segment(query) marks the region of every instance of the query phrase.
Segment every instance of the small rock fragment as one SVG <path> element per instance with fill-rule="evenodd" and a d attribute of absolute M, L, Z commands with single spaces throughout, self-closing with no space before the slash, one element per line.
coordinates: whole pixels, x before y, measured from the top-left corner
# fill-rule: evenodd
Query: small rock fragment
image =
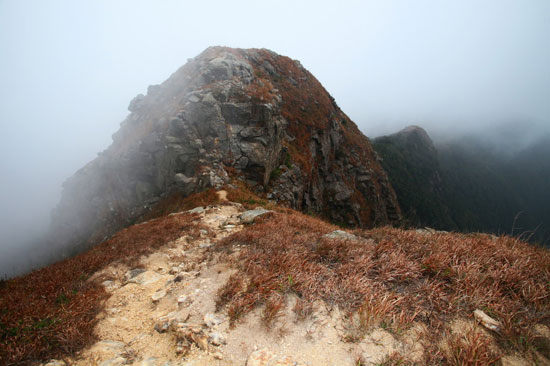
<path fill-rule="evenodd" d="M 177 325 L 186 321 L 189 317 L 189 310 L 181 310 L 179 311 L 175 311 L 161 317 L 157 321 L 154 328 L 158 333 L 163 333 L 169 330 L 170 328 L 177 327 Z"/>
<path fill-rule="evenodd" d="M 233 227 L 238 224 L 240 223 L 240 219 L 236 216 L 231 216 L 225 220 L 222 224 L 221 226 L 223 227 L 224 226 L 233 225 Z"/>
<path fill-rule="evenodd" d="M 217 332 L 212 332 L 209 337 L 210 343 L 216 346 L 220 346 L 221 345 L 226 344 L 226 340 L 224 336 L 221 333 Z"/>
<path fill-rule="evenodd" d="M 66 366 L 66 363 L 64 361 L 60 360 L 52 360 L 50 361 L 43 366 Z"/>
<path fill-rule="evenodd" d="M 196 345 L 202 350 L 208 351 L 208 340 L 206 336 L 201 332 L 197 333 L 193 332 L 191 338 Z"/>
<path fill-rule="evenodd" d="M 114 282 L 110 280 L 106 280 L 101 283 L 102 286 L 106 288 L 109 288 L 113 286 Z"/>
<path fill-rule="evenodd" d="M 178 308 L 180 309 L 184 307 L 188 304 L 188 297 L 185 295 L 180 295 L 177 299 Z"/>
<path fill-rule="evenodd" d="M 474 312 L 474 318 L 479 322 L 486 328 L 493 331 L 498 332 L 502 329 L 501 327 L 501 323 L 498 321 L 494 319 L 489 316 L 484 312 L 482 310 L 476 309 Z"/>
<path fill-rule="evenodd" d="M 124 349 L 125 345 L 123 342 L 116 341 L 112 340 L 101 340 L 94 344 L 94 350 L 105 352 L 114 352 L 118 351 L 119 352 Z"/>
<path fill-rule="evenodd" d="M 203 320 L 205 325 L 210 328 L 217 325 L 222 323 L 224 320 L 221 316 L 213 314 L 214 313 L 208 313 L 204 315 Z"/>
<path fill-rule="evenodd" d="M 150 357 L 145 360 L 142 361 L 137 365 L 142 366 L 156 366 L 157 364 L 157 360 L 159 360 L 155 357 Z"/>
<path fill-rule="evenodd" d="M 302 366 L 304 365 L 295 361 L 288 356 L 279 357 L 273 353 L 266 349 L 261 349 L 251 353 L 247 361 L 246 366 Z"/>
<path fill-rule="evenodd" d="M 129 280 L 137 276 L 146 271 L 145 269 L 141 268 L 136 268 L 138 269 L 133 269 L 127 272 L 126 275 L 127 280 Z"/>
<path fill-rule="evenodd" d="M 361 238 L 355 235 L 354 235 L 342 230 L 336 230 L 328 234 L 323 235 L 324 238 L 331 239 L 346 240 L 359 241 L 363 240 Z"/>
<path fill-rule="evenodd" d="M 164 289 L 163 289 L 156 291 L 151 297 L 153 302 L 156 303 L 161 299 L 166 296 L 166 290 Z"/>
<path fill-rule="evenodd" d="M 102 362 L 100 365 L 101 366 L 121 366 L 127 364 L 127 360 L 124 358 L 119 356 Z"/>
<path fill-rule="evenodd" d="M 204 207 L 200 206 L 198 207 L 196 207 L 190 210 L 188 210 L 188 213 L 196 213 L 201 214 L 205 212 L 205 211 Z"/>
<path fill-rule="evenodd" d="M 133 283 L 135 283 L 141 285 L 148 285 L 153 283 L 161 279 L 161 275 L 153 271 L 142 271 L 137 275 L 129 279 L 128 282 Z"/>
<path fill-rule="evenodd" d="M 211 247 L 213 245 L 209 242 L 211 241 L 206 241 L 204 242 L 203 242 L 199 244 L 199 248 L 203 249 Z"/>
<path fill-rule="evenodd" d="M 208 339 L 202 330 L 200 326 L 183 323 L 178 323 L 175 327 L 174 331 L 176 335 L 178 342 L 178 346 L 185 344 L 194 344 L 202 350 L 208 351 Z"/>

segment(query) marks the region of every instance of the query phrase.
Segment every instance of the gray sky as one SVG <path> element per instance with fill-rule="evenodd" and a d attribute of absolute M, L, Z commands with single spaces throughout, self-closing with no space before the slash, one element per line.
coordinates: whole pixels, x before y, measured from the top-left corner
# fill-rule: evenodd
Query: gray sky
<path fill-rule="evenodd" d="M 3 141 L 0 147 L 0 167 L 3 179 L 0 185 L 0 257 L 8 255 L 2 251 L 22 226 L 28 231 L 42 226 L 49 211 L 59 199 L 60 183 L 111 143 L 111 136 L 127 114 L 127 105 L 136 94 L 145 92 L 148 85 L 160 83 L 180 66 L 210 45 L 268 48 L 301 61 L 324 85 L 344 111 L 370 136 L 393 132 L 410 124 L 421 124 L 434 134 L 445 132 L 460 133 L 490 129 L 503 123 L 509 126 L 528 125 L 536 132 L 550 124 L 550 0 L 510 0 L 318 1 L 144 1 L 130 0 L 50 1 L 0 0 L 0 121 Z"/>

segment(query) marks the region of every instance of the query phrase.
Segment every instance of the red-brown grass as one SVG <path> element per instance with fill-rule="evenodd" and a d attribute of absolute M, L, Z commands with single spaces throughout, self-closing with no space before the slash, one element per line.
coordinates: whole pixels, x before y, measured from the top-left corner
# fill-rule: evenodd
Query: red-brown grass
<path fill-rule="evenodd" d="M 404 357 L 398 352 L 394 352 L 384 357 L 380 362 L 376 363 L 376 366 L 420 366 L 419 364 L 411 361 Z M 356 362 L 356 366 L 363 366 L 371 363 L 365 363 L 361 357 Z"/>
<path fill-rule="evenodd" d="M 262 206 L 271 209 L 276 209 L 277 207 L 273 204 L 266 200 L 260 197 L 256 194 L 252 192 L 243 184 L 242 184 L 237 188 L 226 187 L 224 188 L 227 192 L 227 198 L 229 201 L 241 203 L 245 208 L 249 209 L 253 209 L 258 206 Z"/>
<path fill-rule="evenodd" d="M 219 198 L 214 188 L 211 188 L 204 191 L 192 194 L 188 196 L 183 195 L 181 192 L 175 192 L 165 197 L 155 204 L 151 210 L 143 216 L 142 220 L 144 221 L 164 216 L 172 213 L 184 211 L 192 209 L 196 207 L 212 205 L 219 203 Z"/>
<path fill-rule="evenodd" d="M 475 327 L 473 327 L 464 334 L 453 334 L 447 336 L 447 344 L 449 348 L 449 354 L 447 363 L 454 366 L 478 366 L 493 365 L 497 363 L 502 356 L 492 348 L 490 339 L 481 332 Z"/>
<path fill-rule="evenodd" d="M 198 235 L 198 226 L 193 215 L 183 214 L 168 216 L 124 229 L 108 240 L 94 247 L 87 252 L 36 271 L 24 276 L 2 282 L 0 288 L 0 365 L 23 365 L 71 354 L 94 341 L 93 329 L 97 321 L 97 315 L 107 294 L 98 282 L 86 280 L 95 272 L 113 263 L 118 262 L 132 266 L 138 263 L 140 256 L 151 253 L 157 248 L 179 237 L 184 233 Z"/>
<path fill-rule="evenodd" d="M 481 234 L 438 233 L 430 235 L 386 227 L 367 231 L 355 231 L 364 241 L 326 239 L 322 235 L 334 230 L 334 226 L 308 216 L 289 211 L 285 214 L 277 213 L 227 238 L 220 245 L 220 249 L 229 250 L 234 243 L 241 247 L 236 263 L 239 270 L 220 291 L 219 306 L 226 305 L 233 321 L 260 304 L 265 304 L 275 294 L 294 293 L 303 301 L 310 302 L 319 299 L 348 311 L 361 313 L 366 327 L 384 322 L 390 331 L 398 331 L 414 321 L 425 323 L 431 332 L 442 335 L 449 321 L 457 317 L 471 318 L 473 310 L 480 308 L 504 323 L 504 331 L 495 337 L 503 349 L 526 352 L 531 349 L 520 345 L 518 338 L 531 345 L 529 330 L 537 323 L 550 324 L 550 253 L 510 237 L 495 238 Z"/>
<path fill-rule="evenodd" d="M 284 296 L 279 293 L 275 293 L 265 302 L 265 306 L 263 310 L 262 319 L 265 326 L 269 328 L 277 317 L 280 315 L 280 311 L 284 308 L 285 304 L 285 300 Z"/>

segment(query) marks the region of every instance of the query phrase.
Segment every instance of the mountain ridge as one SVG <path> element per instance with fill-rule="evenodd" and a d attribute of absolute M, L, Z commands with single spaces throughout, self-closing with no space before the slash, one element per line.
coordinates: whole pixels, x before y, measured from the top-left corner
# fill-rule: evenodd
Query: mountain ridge
<path fill-rule="evenodd" d="M 322 86 L 299 62 L 265 49 L 235 49 L 224 47 L 210 47 L 184 65 L 160 85 L 149 87 L 147 95 L 138 95 L 129 105 L 130 114 L 113 137 L 112 145 L 65 182 L 61 200 L 53 215 L 53 231 L 59 241 L 97 243 L 124 226 L 134 222 L 161 201 L 175 192 L 185 196 L 211 187 L 218 188 L 237 181 L 266 198 L 306 212 L 318 214 L 345 225 L 368 227 L 400 221 L 401 217 L 395 194 L 375 156 L 369 141 L 340 109 Z"/>
<path fill-rule="evenodd" d="M 545 209 L 550 203 L 550 199 L 544 187 L 547 183 L 550 161 L 547 147 L 549 139 L 544 137 L 527 149 L 505 154 L 500 150 L 507 146 L 494 147 L 483 141 L 483 136 L 465 137 L 442 143 L 434 143 L 420 126 L 408 128 L 391 135 L 379 137 L 373 140 L 373 146 L 382 159 L 382 163 L 396 192 L 406 220 L 411 226 L 429 226 L 437 229 L 467 232 L 474 231 L 487 232 L 495 234 L 509 233 L 513 235 L 520 235 L 542 245 L 549 245 L 549 236 L 550 218 Z"/>

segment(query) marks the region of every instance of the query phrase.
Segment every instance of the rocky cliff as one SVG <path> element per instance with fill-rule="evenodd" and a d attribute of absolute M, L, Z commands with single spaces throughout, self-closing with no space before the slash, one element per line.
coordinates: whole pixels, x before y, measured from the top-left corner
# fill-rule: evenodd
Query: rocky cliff
<path fill-rule="evenodd" d="M 299 62 L 264 49 L 233 49 L 221 47 L 212 47 L 190 60 L 160 85 L 150 86 L 146 95 L 138 95 L 129 105 L 130 113 L 114 136 L 112 145 L 79 171 L 65 183 L 61 201 L 53 214 L 53 231 L 60 240 L 70 242 L 97 242 L 136 220 L 175 192 L 186 195 L 213 187 L 235 184 L 244 185 L 264 197 L 303 211 L 319 214 L 339 223 L 364 227 L 394 222 L 400 219 L 400 210 L 393 190 L 368 140 L 339 108 L 324 88 Z"/>
<path fill-rule="evenodd" d="M 438 152 L 426 131 L 418 126 L 411 126 L 391 135 L 376 138 L 373 142 L 373 146 L 382 159 L 382 166 L 388 173 L 390 181 L 396 192 L 400 206 L 408 223 L 414 227 L 429 226 L 447 230 L 456 228 L 445 201 L 445 187 L 439 162 Z"/>

